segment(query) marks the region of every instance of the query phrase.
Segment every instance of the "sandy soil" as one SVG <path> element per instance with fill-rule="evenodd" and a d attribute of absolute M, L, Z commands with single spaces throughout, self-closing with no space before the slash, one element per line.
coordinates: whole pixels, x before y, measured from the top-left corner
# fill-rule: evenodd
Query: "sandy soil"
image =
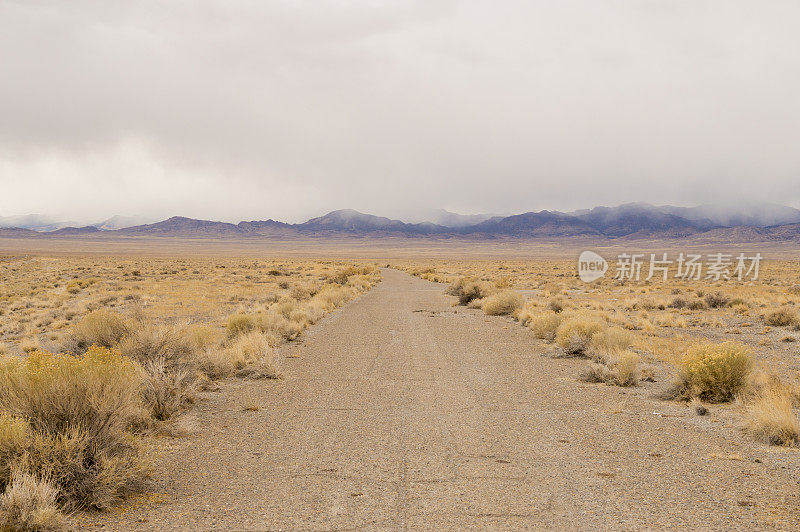
<path fill-rule="evenodd" d="M 508 319 L 487 317 L 478 311 L 455 307 L 439 285 L 386 269 L 383 283 L 310 329 L 300 342 L 287 345 L 283 381 L 227 381 L 186 417 L 196 431 L 186 438 L 164 439 L 153 493 L 100 516 L 82 516 L 80 524 L 111 529 L 446 529 L 450 528 L 643 529 L 796 529 L 799 521 L 798 452 L 757 444 L 712 416 L 698 417 L 685 405 L 653 399 L 660 383 L 648 383 L 634 391 L 577 382 L 575 375 L 586 362 L 545 356 L 551 348 Z M 262 409 L 245 412 L 243 404 L 256 401 Z"/>

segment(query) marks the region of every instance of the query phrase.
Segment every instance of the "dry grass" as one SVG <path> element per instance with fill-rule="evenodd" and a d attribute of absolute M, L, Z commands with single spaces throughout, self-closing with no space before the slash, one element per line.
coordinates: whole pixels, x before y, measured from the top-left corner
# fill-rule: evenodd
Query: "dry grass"
<path fill-rule="evenodd" d="M 68 522 L 58 506 L 58 489 L 50 482 L 17 469 L 12 473 L 11 480 L 0 497 L 0 530 L 8 531 L 33 532 L 55 532 L 69 529 Z"/>
<path fill-rule="evenodd" d="M 163 356 L 148 361 L 144 366 L 144 375 L 141 393 L 145 406 L 149 411 L 151 418 L 158 421 L 166 421 L 187 408 L 196 401 L 200 384 L 195 376 L 187 370 L 179 369 L 170 371 Z"/>
<path fill-rule="evenodd" d="M 745 424 L 746 430 L 758 439 L 772 445 L 795 446 L 800 442 L 800 421 L 793 408 L 794 401 L 792 396 L 784 390 L 771 388 L 757 396 L 753 402 L 748 405 Z"/>
<path fill-rule="evenodd" d="M 795 326 L 800 325 L 800 318 L 796 309 L 788 307 L 781 307 L 783 308 L 776 309 L 766 313 L 764 317 L 764 320 L 767 325 L 774 326 Z"/>
<path fill-rule="evenodd" d="M 602 321 L 596 318 L 586 317 L 575 317 L 568 319 L 560 324 L 556 332 L 556 342 L 567 354 L 574 355 L 582 355 L 586 354 L 591 345 L 593 337 L 598 333 L 600 333 L 606 328 L 606 324 Z"/>
<path fill-rule="evenodd" d="M 464 277 L 454 282 L 445 292 L 449 295 L 457 296 L 460 305 L 467 305 L 474 300 L 482 299 L 490 295 L 495 291 L 491 284 L 479 281 L 472 278 Z"/>
<path fill-rule="evenodd" d="M 66 351 L 75 354 L 83 352 L 93 345 L 110 348 L 119 343 L 130 330 L 130 326 L 127 320 L 115 312 L 104 309 L 99 309 L 89 313 L 74 326 L 68 336 L 64 346 Z"/>
<path fill-rule="evenodd" d="M 105 509 L 132 491 L 143 489 L 148 473 L 145 443 L 154 429 L 169 435 L 169 421 L 193 404 L 200 389 L 208 386 L 209 379 L 237 375 L 250 378 L 276 378 L 280 375 L 274 347 L 301 334 L 303 330 L 379 281 L 379 271 L 371 266 L 353 267 L 333 262 L 281 262 L 275 269 L 277 276 L 256 261 L 38 258 L 17 263 L 0 262 L 0 302 L 2 353 L 0 364 L 0 491 L 4 490 L 2 524 L 6 529 L 53 529 L 65 524 L 62 513 L 85 508 Z M 41 347 L 66 351 L 67 355 L 50 354 Z"/>
<path fill-rule="evenodd" d="M 485 314 L 490 315 L 510 315 L 514 313 L 522 307 L 524 303 L 524 299 L 522 295 L 517 292 L 510 290 L 503 290 L 487 297 L 483 299 L 482 308 Z"/>
<path fill-rule="evenodd" d="M 536 337 L 549 342 L 555 341 L 556 333 L 564 318 L 564 314 L 559 314 L 548 312 L 533 316 L 528 319 L 527 325 L 533 332 Z"/>
<path fill-rule="evenodd" d="M 639 367 L 640 357 L 635 353 L 628 351 L 624 351 L 609 358 L 606 363 L 591 362 L 580 376 L 580 379 L 586 382 L 595 382 L 626 387 L 638 384 L 640 377 L 640 372 Z"/>
<path fill-rule="evenodd" d="M 632 333 L 619 327 L 608 327 L 594 333 L 591 337 L 588 354 L 602 362 L 613 356 L 617 353 L 627 350 L 632 344 L 634 339 Z"/>

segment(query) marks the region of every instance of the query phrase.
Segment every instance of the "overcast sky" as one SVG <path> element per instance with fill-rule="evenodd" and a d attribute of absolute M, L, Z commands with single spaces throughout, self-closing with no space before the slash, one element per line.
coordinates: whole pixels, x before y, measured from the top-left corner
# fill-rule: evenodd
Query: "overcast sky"
<path fill-rule="evenodd" d="M 47 213 L 90 222 L 114 214 L 139 214 L 157 218 L 178 215 L 234 221 L 272 218 L 295 222 L 339 207 L 395 216 L 411 210 L 440 207 L 464 213 L 570 209 L 637 201 L 689 205 L 743 197 L 800 206 L 800 1 L 505 0 L 501 1 L 409 0 L 157 1 L 0 1 L 0 215 Z"/>

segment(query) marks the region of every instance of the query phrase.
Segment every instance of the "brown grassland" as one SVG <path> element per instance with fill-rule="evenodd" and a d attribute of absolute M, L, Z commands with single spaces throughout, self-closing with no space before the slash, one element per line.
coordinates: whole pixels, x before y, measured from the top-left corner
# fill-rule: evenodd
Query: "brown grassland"
<path fill-rule="evenodd" d="M 71 256 L 13 256 L 0 259 L 0 490 L 0 529 L 61 529 L 68 525 L 65 515 L 79 510 L 108 508 L 130 493 L 145 490 L 151 473 L 149 448 L 158 436 L 180 435 L 172 420 L 196 401 L 201 390 L 214 390 L 214 380 L 225 378 L 281 378 L 276 347 L 301 335 L 303 330 L 380 281 L 379 271 L 374 266 L 335 261 Z"/>
<path fill-rule="evenodd" d="M 145 490 L 152 471 L 148 449 L 159 437 L 181 437 L 176 419 L 219 379 L 281 378 L 277 347 L 298 337 L 304 330 L 380 281 L 379 266 L 397 268 L 424 279 L 445 284 L 454 301 L 493 316 L 506 316 L 546 343 L 549 356 L 586 358 L 585 369 L 574 377 L 579 381 L 624 387 L 634 393 L 656 394 L 660 400 L 682 402 L 692 409 L 741 428 L 741 436 L 788 448 L 800 444 L 800 366 L 797 359 L 800 336 L 800 263 L 788 260 L 766 260 L 758 281 L 663 281 L 619 282 L 607 277 L 588 285 L 577 278 L 574 261 L 561 258 L 526 260 L 518 257 L 455 259 L 413 248 L 402 250 L 392 259 L 390 248 L 363 254 L 357 245 L 348 252 L 333 250 L 331 260 L 296 257 L 280 259 L 219 253 L 145 254 L 10 253 L 0 259 L 0 528 L 58 530 L 67 526 L 70 513 L 109 508 L 130 493 Z M 243 410 L 258 410 L 259 404 L 247 403 Z"/>

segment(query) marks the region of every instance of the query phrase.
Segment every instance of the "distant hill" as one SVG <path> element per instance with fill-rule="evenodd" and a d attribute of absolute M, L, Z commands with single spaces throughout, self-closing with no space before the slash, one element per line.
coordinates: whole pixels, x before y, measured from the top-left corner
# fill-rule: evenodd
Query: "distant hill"
<path fill-rule="evenodd" d="M 139 216 L 128 216 L 116 215 L 101 222 L 92 225 L 101 230 L 116 230 L 156 222 L 157 220 Z"/>
<path fill-rule="evenodd" d="M 126 225 L 131 218 L 115 217 L 95 225 L 80 227 L 61 227 L 46 233 L 34 231 L 27 228 L 1 228 L 0 238 L 60 237 L 103 238 L 150 236 L 190 238 L 261 238 L 289 239 L 296 238 L 377 237 L 498 239 L 503 238 L 528 239 L 557 239 L 575 237 L 615 239 L 673 239 L 690 238 L 712 242 L 800 241 L 800 211 L 787 207 L 765 204 L 743 207 L 737 214 L 734 207 L 721 205 L 688 208 L 631 203 L 614 207 L 600 207 L 568 213 L 553 211 L 530 212 L 502 217 L 494 217 L 466 225 L 460 225 L 466 218 L 452 213 L 442 212 L 458 217 L 449 221 L 451 226 L 429 222 L 411 223 L 348 209 L 334 211 L 298 224 L 290 224 L 273 220 L 242 221 L 237 224 L 176 216 L 159 222 L 112 229 L 116 225 Z M 17 217 L 29 223 L 47 221 L 45 217 Z"/>
<path fill-rule="evenodd" d="M 215 237 L 242 236 L 242 230 L 236 225 L 231 223 L 203 220 L 175 216 L 157 223 L 140 225 L 114 231 L 114 233 L 125 235 L 174 236 L 187 237 Z"/>
<path fill-rule="evenodd" d="M 53 231 L 64 227 L 81 225 L 75 222 L 65 221 L 61 221 L 49 216 L 37 214 L 30 214 L 28 215 L 4 216 L 0 216 L 0 228 L 15 228 L 28 229 L 38 231 Z"/>
<path fill-rule="evenodd" d="M 482 234 L 490 236 L 508 236 L 526 238 L 557 237 L 588 235 L 602 235 L 599 230 L 579 218 L 558 212 L 542 211 L 527 213 L 489 220 L 461 230 L 462 234 Z"/>
<path fill-rule="evenodd" d="M 475 225 L 491 219 L 499 219 L 504 217 L 493 214 L 475 214 L 467 215 L 451 212 L 444 209 L 424 209 L 414 211 L 402 218 L 406 223 L 417 224 L 426 223 L 451 228 L 461 228 Z"/>
<path fill-rule="evenodd" d="M 349 209 L 332 211 L 325 215 L 294 226 L 298 230 L 304 233 L 316 233 L 327 234 L 340 232 L 345 233 L 372 233 L 395 234 L 409 234 L 414 235 L 442 233 L 447 232 L 447 228 L 429 223 L 410 224 L 397 220 L 362 213 Z"/>

